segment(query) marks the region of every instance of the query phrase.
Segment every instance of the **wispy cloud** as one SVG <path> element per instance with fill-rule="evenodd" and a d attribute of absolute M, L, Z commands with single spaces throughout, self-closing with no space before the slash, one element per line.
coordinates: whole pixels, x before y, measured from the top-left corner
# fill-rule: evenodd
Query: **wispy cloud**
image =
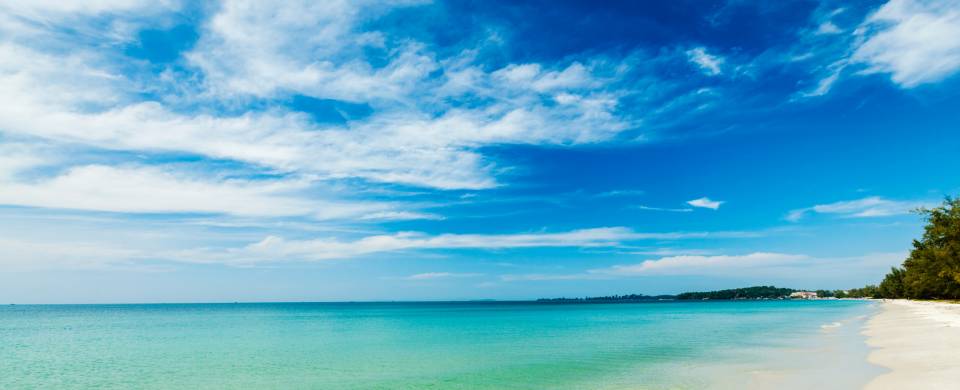
<path fill-rule="evenodd" d="M 602 192 L 595 195 L 597 197 L 622 197 L 637 196 L 644 195 L 646 191 L 640 190 L 612 190 L 610 191 Z"/>
<path fill-rule="evenodd" d="M 901 252 L 875 253 L 851 257 L 818 257 L 806 255 L 770 252 L 754 252 L 740 255 L 680 255 L 647 260 L 634 264 L 615 265 L 610 267 L 589 269 L 582 272 L 550 274 L 539 273 L 531 274 L 513 274 L 501 275 L 500 279 L 505 282 L 522 282 L 568 280 L 604 280 L 630 278 L 664 276 L 688 276 L 735 277 L 741 280 L 746 279 L 755 280 L 759 283 L 770 283 L 773 279 L 782 281 L 810 283 L 810 285 L 822 285 L 828 280 L 866 279 L 866 277 L 879 277 L 892 266 L 901 262 L 906 254 Z"/>
<path fill-rule="evenodd" d="M 484 146 L 500 144 L 573 145 L 605 141 L 634 126 L 634 120 L 618 109 L 620 93 L 610 77 L 598 78 L 596 72 L 614 74 L 613 70 L 577 62 L 507 64 L 497 69 L 486 69 L 467 53 L 444 59 L 421 43 L 384 40 L 380 31 L 359 31 L 360 24 L 388 10 L 383 5 L 366 9 L 359 3 L 312 4 L 287 2 L 271 5 L 229 0 L 219 7 L 199 31 L 200 39 L 185 56 L 189 73 L 132 74 L 99 46 L 59 33 L 58 24 L 69 22 L 44 16 L 49 10 L 32 9 L 24 15 L 51 23 L 49 31 L 15 18 L 3 27 L 22 32 L 30 29 L 30 46 L 16 39 L 0 41 L 0 125 L 7 134 L 135 153 L 185 153 L 240 162 L 258 168 L 325 180 L 351 178 L 445 189 L 481 189 L 497 187 L 493 164 L 477 151 Z M 373 109 L 371 115 L 336 125 L 313 123 L 308 115 L 279 105 L 238 110 L 189 110 L 182 107 L 205 106 L 243 107 L 251 99 L 285 99 L 295 94 L 367 105 Z M 364 50 L 383 51 L 386 64 L 378 67 L 365 61 Z M 149 79 L 158 98 L 145 100 L 139 92 L 144 78 Z M 137 29 L 109 32 L 119 41 L 135 41 Z M 132 14 L 123 8 L 104 10 L 121 24 Z M 69 25 L 97 23 L 73 16 Z M 67 54 L 54 49 L 66 44 L 74 48 Z"/>
<path fill-rule="evenodd" d="M 184 171 L 168 171 L 155 167 L 114 167 L 98 165 L 77 166 L 53 177 L 28 183 L 0 181 L 0 203 L 10 205 L 82 210 L 141 213 L 208 213 L 244 216 L 305 216 L 321 219 L 352 216 L 384 209 L 384 205 L 356 203 L 345 203 L 310 201 L 289 194 L 306 189 L 306 182 L 294 180 L 232 180 L 198 177 Z"/>
<path fill-rule="evenodd" d="M 437 214 L 419 212 L 403 211 L 379 211 L 361 216 L 360 219 L 365 220 L 413 220 L 417 219 L 430 220 L 442 220 L 446 218 Z"/>
<path fill-rule="evenodd" d="M 905 88 L 912 88 L 922 84 L 936 82 L 957 72 L 960 67 L 960 40 L 955 38 L 960 35 L 960 2 L 956 1 L 891 0 L 882 6 L 866 20 L 856 33 L 863 37 L 851 57 L 852 62 L 867 64 L 866 73 L 890 73 L 892 81 Z"/>
<path fill-rule="evenodd" d="M 842 30 L 836 25 L 830 21 L 824 21 L 817 29 L 817 34 L 828 34 L 826 35 L 842 33 Z"/>
<path fill-rule="evenodd" d="M 416 232 L 405 232 L 393 234 L 368 236 L 352 240 L 328 238 L 301 240 L 290 240 L 275 236 L 270 236 L 260 241 L 238 248 L 215 249 L 211 248 L 188 250 L 171 253 L 164 255 L 172 260 L 190 262 L 247 264 L 272 261 L 314 261 L 355 258 L 373 254 L 414 250 L 459 249 L 475 249 L 490 250 L 536 248 L 589 248 L 618 247 L 626 243 L 647 240 L 665 241 L 710 238 L 732 238 L 755 237 L 760 233 L 750 232 L 681 232 L 653 233 L 639 232 L 623 227 L 603 227 L 552 233 L 487 234 L 448 234 L 432 235 Z"/>
<path fill-rule="evenodd" d="M 721 74 L 722 72 L 721 66 L 724 62 L 723 58 L 709 54 L 704 47 L 697 47 L 686 51 L 689 61 L 695 64 L 707 75 L 714 76 Z"/>
<path fill-rule="evenodd" d="M 396 232 L 388 221 L 413 220 L 445 221 L 433 199 L 449 200 L 460 190 L 479 191 L 462 196 L 484 216 L 505 216 L 484 207 L 495 201 L 518 202 L 494 190 L 510 185 L 510 161 L 493 150 L 521 145 L 565 149 L 605 143 L 648 142 L 684 126 L 675 125 L 760 89 L 745 76 L 726 86 L 726 77 L 688 77 L 694 75 L 741 77 L 751 66 L 746 55 L 718 44 L 709 48 L 678 41 L 667 49 L 639 47 L 627 53 L 585 51 L 554 57 L 484 58 L 485 47 L 471 39 L 447 47 L 426 35 L 393 30 L 377 20 L 390 12 L 422 2 L 288 2 L 224 1 L 192 15 L 185 2 L 119 0 L 83 4 L 43 1 L 0 3 L 0 204 L 56 213 L 99 213 L 130 220 L 202 214 L 203 221 L 181 219 L 177 227 L 203 225 L 187 234 L 163 236 L 138 224 L 123 225 L 157 246 L 98 241 L 76 237 L 117 221 L 57 234 L 59 241 L 32 237 L 2 242 L 4 261 L 43 264 L 111 264 L 148 259 L 238 264 L 271 261 L 309 261 L 352 258 L 405 251 L 450 251 L 461 249 L 575 248 L 630 249 L 636 241 L 750 236 L 749 232 L 642 233 L 625 227 L 529 232 L 538 221 L 526 221 L 516 234 L 442 234 L 457 226 L 451 221 L 425 223 L 414 228 L 426 232 Z M 952 38 L 956 25 L 956 3 L 918 3 L 896 0 L 884 6 L 862 26 L 853 60 L 871 72 L 888 73 L 905 88 L 941 79 L 956 71 L 956 43 Z M 146 43 L 143 32 L 162 32 L 187 18 L 193 34 L 169 62 L 134 57 L 132 47 Z M 642 191 L 627 189 L 598 193 L 588 188 L 568 202 L 555 194 L 535 193 L 542 203 L 572 208 L 585 199 L 638 196 Z M 322 121 L 293 101 L 362 107 L 363 114 L 344 115 L 344 120 Z M 809 65 L 824 72 L 813 94 L 825 95 L 842 75 L 847 62 Z M 831 211 L 829 205 L 799 210 L 796 219 L 815 212 L 867 216 L 890 213 L 895 205 L 871 205 L 857 212 Z M 704 197 L 687 202 L 691 208 L 635 207 L 642 210 L 688 213 L 698 207 L 716 210 L 724 203 Z M 851 25 L 829 20 L 809 27 L 840 41 Z M 209 229 L 230 230 L 222 236 L 194 240 L 195 233 Z M 418 204 L 386 191 L 417 191 Z"/>
<path fill-rule="evenodd" d="M 842 72 L 845 67 L 845 63 L 835 67 L 832 71 L 818 81 L 816 86 L 814 89 L 806 91 L 800 93 L 800 96 L 805 97 L 814 97 L 826 95 L 830 91 L 833 86 L 839 79 Z"/>
<path fill-rule="evenodd" d="M 747 268 L 766 267 L 776 265 L 791 264 L 808 259 L 808 256 L 777 253 L 756 252 L 744 255 L 729 255 L 703 256 L 689 255 L 665 257 L 653 260 L 648 260 L 638 264 L 624 265 L 619 265 L 603 269 L 593 269 L 588 272 L 595 274 L 625 276 L 663 274 L 699 274 L 723 272 L 735 272 L 739 269 Z"/>
<path fill-rule="evenodd" d="M 815 86 L 798 92 L 798 96 L 805 98 L 823 96 L 829 93 L 838 81 L 850 76 L 877 74 L 889 74 L 892 81 L 901 88 L 911 88 L 944 80 L 960 70 L 960 43 L 951 38 L 960 34 L 960 3 L 954 0 L 937 2 L 921 0 L 890 0 L 865 16 L 859 24 L 840 24 L 838 15 L 850 13 L 843 8 L 826 12 L 815 12 L 814 22 L 818 26 L 809 31 L 801 40 L 798 48 L 805 51 L 804 57 L 819 62 L 813 73 L 818 80 Z"/>
<path fill-rule="evenodd" d="M 651 211 L 675 212 L 690 212 L 695 211 L 691 208 L 667 208 L 653 207 L 642 205 L 632 205 L 628 207 L 632 209 Z"/>
<path fill-rule="evenodd" d="M 53 243 L 48 240 L 32 240 L 21 237 L 0 239 L 0 266 L 7 271 L 25 270 L 70 269 L 93 269 L 102 268 L 144 259 L 144 254 L 140 250 L 100 242 L 78 241 L 67 239 L 60 239 Z"/>
<path fill-rule="evenodd" d="M 791 210 L 785 218 L 789 221 L 795 222 L 800 220 L 810 214 L 828 214 L 840 216 L 846 218 L 859 218 L 882 217 L 907 214 L 913 210 L 932 203 L 927 201 L 904 201 L 890 200 L 875 196 L 860 199 L 823 204 L 800 209 Z"/>
<path fill-rule="evenodd" d="M 686 203 L 694 207 L 701 208 L 706 208 L 710 209 L 715 210 L 719 209 L 724 202 L 725 201 L 718 201 L 712 200 L 707 197 L 703 197 L 689 201 Z"/>

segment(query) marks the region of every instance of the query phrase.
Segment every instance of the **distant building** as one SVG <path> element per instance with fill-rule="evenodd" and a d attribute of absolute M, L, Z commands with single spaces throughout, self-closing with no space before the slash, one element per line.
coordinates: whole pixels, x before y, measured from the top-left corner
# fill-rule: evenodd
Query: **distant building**
<path fill-rule="evenodd" d="M 818 296 L 816 292 L 802 291 L 798 291 L 790 294 L 790 298 L 795 299 L 816 299 Z"/>

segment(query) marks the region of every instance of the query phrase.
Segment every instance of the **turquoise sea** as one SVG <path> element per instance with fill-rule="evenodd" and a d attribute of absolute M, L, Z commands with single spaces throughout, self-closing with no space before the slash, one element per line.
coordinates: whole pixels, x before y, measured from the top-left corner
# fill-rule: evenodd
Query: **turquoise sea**
<path fill-rule="evenodd" d="M 858 331 L 865 317 L 877 309 L 872 303 L 859 301 L 787 301 L 669 302 L 628 304 L 553 304 L 525 302 L 172 304 L 124 305 L 13 305 L 0 307 L 0 389 L 145 389 L 421 389 L 592 389 L 797 387 L 842 388 L 858 387 L 881 371 L 865 362 L 867 350 Z"/>

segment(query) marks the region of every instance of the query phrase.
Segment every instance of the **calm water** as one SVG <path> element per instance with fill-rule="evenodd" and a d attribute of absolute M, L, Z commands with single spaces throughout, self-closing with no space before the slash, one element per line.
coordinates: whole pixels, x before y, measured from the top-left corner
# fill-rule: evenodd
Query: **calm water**
<path fill-rule="evenodd" d="M 35 388 L 309 388 L 342 389 L 465 388 L 516 389 L 677 388 L 731 387 L 797 378 L 828 375 L 825 369 L 859 373 L 832 385 L 855 385 L 874 374 L 864 361 L 866 350 L 857 331 L 864 317 L 876 309 L 871 303 L 852 301 L 756 301 L 752 302 L 677 302 L 626 304 L 561 305 L 528 303 L 332 303 L 147 305 L 65 305 L 0 307 L 0 389 Z"/>

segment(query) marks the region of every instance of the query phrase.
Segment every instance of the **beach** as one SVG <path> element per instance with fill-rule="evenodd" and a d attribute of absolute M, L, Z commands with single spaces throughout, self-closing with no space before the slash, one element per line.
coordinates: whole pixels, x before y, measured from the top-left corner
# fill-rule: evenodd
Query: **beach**
<path fill-rule="evenodd" d="M 868 321 L 864 331 L 869 346 L 873 349 L 868 356 L 869 362 L 890 370 L 868 382 L 867 389 L 956 389 L 960 383 L 960 304 L 940 302 L 897 300 L 882 301 L 880 311 Z"/>

